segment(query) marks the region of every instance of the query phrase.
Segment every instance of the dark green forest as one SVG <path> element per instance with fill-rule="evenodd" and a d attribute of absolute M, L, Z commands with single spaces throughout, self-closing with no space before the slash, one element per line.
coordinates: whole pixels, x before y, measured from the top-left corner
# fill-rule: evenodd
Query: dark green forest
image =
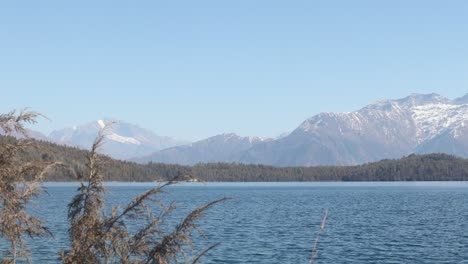
<path fill-rule="evenodd" d="M 184 175 L 191 175 L 201 181 L 214 182 L 214 181 L 241 182 L 246 181 L 250 182 L 289 181 L 463 181 L 468 180 L 468 160 L 445 154 L 412 155 L 399 159 L 388 159 L 377 162 L 354 166 L 326 166 L 304 167 L 276 167 L 261 165 L 251 165 L 231 163 L 217 163 L 199 164 L 192 166 L 156 163 L 140 164 L 132 162 L 116 160 L 105 156 L 103 169 L 105 181 L 162 181 Z M 86 150 L 54 144 L 49 142 L 39 141 L 36 147 L 32 147 L 23 154 L 24 161 L 38 160 L 47 161 L 58 161 L 64 164 L 49 173 L 45 181 L 77 181 L 77 172 L 84 166 Z M 13 138 L 2 136 L 0 142 L 17 140 Z"/>

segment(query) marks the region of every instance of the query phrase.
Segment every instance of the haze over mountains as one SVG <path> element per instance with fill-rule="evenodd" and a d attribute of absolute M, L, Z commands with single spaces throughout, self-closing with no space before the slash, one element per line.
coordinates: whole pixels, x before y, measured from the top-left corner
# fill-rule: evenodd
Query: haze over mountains
<path fill-rule="evenodd" d="M 146 157 L 135 159 L 135 161 L 142 162 L 146 162 L 153 161 L 167 163 L 173 163 L 186 165 L 190 165 L 198 163 L 221 162 L 239 162 L 239 155 L 255 146 L 264 142 L 272 141 L 272 139 L 265 139 L 257 137 L 242 137 L 232 133 L 214 136 L 188 145 L 169 148 L 152 154 Z"/>
<path fill-rule="evenodd" d="M 188 165 L 211 162 L 234 162 L 280 166 L 345 165 L 361 164 L 388 158 L 398 158 L 413 153 L 446 153 L 468 158 L 468 95 L 452 100 L 436 94 L 413 94 L 405 98 L 394 100 L 385 100 L 370 104 L 357 111 L 344 113 L 320 113 L 306 120 L 290 133 L 283 134 L 274 139 L 264 139 L 257 137 L 242 137 L 232 133 L 218 135 L 192 143 L 158 135 L 150 131 L 122 121 L 115 123 L 104 148 L 104 153 L 119 159 L 127 159 L 139 162 L 158 162 Z M 84 125 L 54 131 L 47 137 L 35 132 L 33 137 L 88 149 L 98 131 L 107 120 L 97 120 Z"/>
<path fill-rule="evenodd" d="M 129 123 L 122 121 L 117 121 L 111 125 L 111 130 L 107 132 L 106 141 L 102 152 L 116 159 L 129 159 L 135 157 L 147 155 L 156 151 L 171 147 L 188 143 L 187 141 L 183 141 L 163 136 L 159 136 L 150 131 Z M 53 131 L 49 136 L 50 141 L 54 142 L 78 147 L 88 149 L 90 148 L 99 130 L 104 127 L 106 123 L 112 122 L 112 120 L 98 120 L 80 126 Z"/>
<path fill-rule="evenodd" d="M 450 100 L 437 94 L 414 94 L 402 99 L 380 101 L 369 105 L 357 111 L 345 113 L 320 113 L 306 120 L 297 128 L 288 135 L 272 140 L 257 141 L 252 143 L 250 147 L 238 148 L 229 147 L 226 151 L 221 151 L 226 144 L 219 140 L 203 141 L 195 143 L 189 146 L 182 146 L 160 151 L 138 160 L 144 162 L 150 161 L 159 162 L 189 164 L 211 161 L 234 162 L 280 166 L 344 165 L 360 164 L 388 158 L 398 158 L 413 153 L 431 153 L 440 152 L 468 157 L 468 95 L 454 100 Z M 214 149 L 224 154 L 208 160 L 204 158 Z"/>

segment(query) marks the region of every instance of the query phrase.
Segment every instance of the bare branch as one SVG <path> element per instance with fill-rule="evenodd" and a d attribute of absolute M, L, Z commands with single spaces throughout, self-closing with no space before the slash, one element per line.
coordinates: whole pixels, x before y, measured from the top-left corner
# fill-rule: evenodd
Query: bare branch
<path fill-rule="evenodd" d="M 311 251 L 309 262 L 309 264 L 312 264 L 314 261 L 317 254 L 318 250 L 317 248 L 320 236 L 323 231 L 325 227 L 326 220 L 328 215 L 329 210 L 328 207 L 325 211 L 324 216 L 323 216 L 319 231 L 317 234 L 314 244 Z"/>

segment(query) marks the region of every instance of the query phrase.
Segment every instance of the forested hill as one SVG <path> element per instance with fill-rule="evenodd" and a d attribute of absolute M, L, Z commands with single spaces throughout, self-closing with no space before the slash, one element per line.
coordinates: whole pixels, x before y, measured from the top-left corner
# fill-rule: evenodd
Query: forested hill
<path fill-rule="evenodd" d="M 160 181 L 189 173 L 202 181 L 459 181 L 468 180 L 468 160 L 444 154 L 429 154 L 427 155 L 413 155 L 395 160 L 387 160 L 356 166 L 328 166 L 306 167 L 276 167 L 260 165 L 250 165 L 230 163 L 216 163 L 200 164 L 192 166 L 186 166 L 156 163 L 140 164 L 116 160 L 106 157 L 104 167 L 106 181 Z M 86 151 L 71 147 L 64 146 L 42 141 L 38 141 L 39 148 L 32 148 L 22 157 L 25 161 L 30 160 L 49 160 L 60 161 L 68 166 L 64 168 L 57 169 L 48 176 L 47 181 L 77 181 L 75 171 L 84 166 Z M 16 139 L 8 137 L 0 137 L 0 144 Z"/>
<path fill-rule="evenodd" d="M 309 167 L 286 167 L 286 168 L 257 165 L 225 164 L 203 164 L 197 165 L 191 168 L 192 173 L 207 181 L 464 181 L 468 180 L 468 160 L 444 154 L 429 154 L 427 155 L 413 155 L 397 160 L 383 160 L 378 162 L 355 166 L 331 166 Z"/>

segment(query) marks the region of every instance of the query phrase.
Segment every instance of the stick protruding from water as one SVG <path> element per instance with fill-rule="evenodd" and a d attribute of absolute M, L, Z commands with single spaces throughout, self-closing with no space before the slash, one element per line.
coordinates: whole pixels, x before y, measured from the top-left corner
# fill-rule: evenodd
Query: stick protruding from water
<path fill-rule="evenodd" d="M 320 235 L 323 231 L 325 227 L 326 221 L 328 214 L 329 210 L 328 207 L 325 211 L 320 227 L 320 229 L 317 234 L 316 237 L 313 247 L 311 251 L 309 264 L 313 264 L 313 263 L 318 251 L 317 248 Z"/>

